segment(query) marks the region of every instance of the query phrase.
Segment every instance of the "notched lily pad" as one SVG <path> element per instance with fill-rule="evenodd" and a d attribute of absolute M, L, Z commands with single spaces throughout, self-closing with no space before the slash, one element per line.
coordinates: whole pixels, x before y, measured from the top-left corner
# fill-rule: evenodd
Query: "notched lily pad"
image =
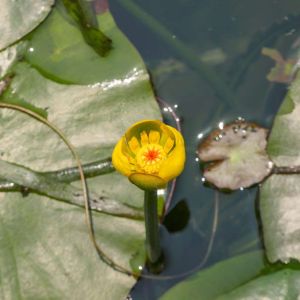
<path fill-rule="evenodd" d="M 257 124 L 238 119 L 238 120 L 225 126 L 220 126 L 221 128 L 212 132 L 199 146 L 198 151 L 198 155 L 201 161 L 207 163 L 204 167 L 204 176 L 207 181 L 219 188 L 224 189 L 236 190 L 236 189 L 249 187 L 256 183 L 260 182 L 271 173 L 273 164 L 266 152 L 268 130 L 257 125 Z"/>

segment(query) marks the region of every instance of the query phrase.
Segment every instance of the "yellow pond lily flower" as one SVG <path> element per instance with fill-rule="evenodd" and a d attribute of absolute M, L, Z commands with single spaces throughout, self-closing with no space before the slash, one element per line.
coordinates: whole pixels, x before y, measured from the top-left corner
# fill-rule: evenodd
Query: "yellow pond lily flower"
<path fill-rule="evenodd" d="M 185 154 L 184 141 L 181 133 L 174 128 L 163 123 L 157 120 L 143 120 L 133 125 L 128 129 L 123 137 L 119 140 L 114 149 L 112 156 L 112 162 L 115 168 L 124 175 L 128 177 L 131 182 L 144 190 L 150 190 L 164 188 L 168 182 L 179 175 L 183 170 L 185 159 Z"/>

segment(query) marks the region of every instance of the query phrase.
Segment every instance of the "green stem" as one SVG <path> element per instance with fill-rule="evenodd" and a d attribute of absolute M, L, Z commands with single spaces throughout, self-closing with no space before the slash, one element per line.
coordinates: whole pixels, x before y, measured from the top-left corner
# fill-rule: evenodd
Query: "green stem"
<path fill-rule="evenodd" d="M 96 161 L 86 164 L 82 165 L 83 171 L 86 178 L 89 178 L 110 173 L 114 171 L 114 168 L 111 161 L 111 158 Z M 42 176 L 47 176 L 49 179 L 54 180 L 61 182 L 69 183 L 80 179 L 80 175 L 77 167 L 70 167 L 72 168 L 67 168 L 54 171 L 44 172 L 39 172 L 31 171 Z M 19 185 L 14 182 L 9 181 L 3 178 L 0 178 L 0 192 L 18 191 L 22 191 L 23 189 L 28 187 Z"/>
<path fill-rule="evenodd" d="M 104 34 L 99 28 L 96 14 L 93 8 L 92 3 L 85 0 L 62 0 L 63 3 L 67 11 L 71 17 L 75 22 L 79 28 L 87 44 L 91 46 L 97 54 L 98 53 L 101 57 L 106 56 L 112 47 L 112 43 L 111 39 Z"/>
<path fill-rule="evenodd" d="M 204 78 L 211 87 L 216 93 L 219 98 L 224 100 L 229 107 L 232 107 L 234 103 L 236 103 L 234 94 L 232 92 L 229 87 L 225 84 L 224 80 L 219 78 L 217 74 L 209 67 L 201 62 L 198 57 L 197 53 L 188 47 L 182 42 L 171 32 L 163 25 L 159 22 L 152 16 L 145 11 L 137 5 L 131 0 L 119 0 L 120 4 L 140 21 L 156 34 L 167 44 L 175 50 L 178 56 L 184 60 L 189 66 L 189 67 L 197 72 L 200 76 Z"/>
<path fill-rule="evenodd" d="M 98 21 L 96 15 L 96 14 L 93 8 L 93 4 L 91 1 L 83 0 L 78 0 L 78 3 L 81 8 L 83 17 L 85 18 L 81 21 L 83 21 L 85 26 L 92 27 L 96 29 L 100 28 L 99 27 Z"/>
<path fill-rule="evenodd" d="M 47 196 L 50 198 L 68 203 L 72 205 L 83 207 L 85 205 L 84 196 L 79 188 L 73 185 L 69 184 L 67 179 L 76 179 L 77 174 L 73 168 L 72 168 L 64 175 L 65 170 L 58 170 L 59 177 L 55 172 L 51 173 L 46 173 L 36 172 L 26 167 L 0 159 L 0 180 L 4 179 L 6 180 L 1 182 L 0 191 L 17 191 L 21 192 L 25 195 L 28 193 L 34 193 Z M 99 194 L 89 190 L 89 208 L 93 210 L 108 214 L 135 219 L 143 219 L 143 214 L 138 208 L 129 206 L 106 195 L 105 191 Z M 95 169 L 90 163 L 86 166 L 89 169 L 90 175 L 94 175 Z M 81 169 L 84 175 L 85 174 L 84 169 L 81 164 Z M 105 163 L 103 168 L 106 170 Z M 0 104 L 3 105 L 10 105 L 8 104 Z"/>
<path fill-rule="evenodd" d="M 162 268 L 162 252 L 160 244 L 159 229 L 159 225 L 157 209 L 157 190 L 152 190 L 150 191 L 145 191 L 144 204 L 145 221 L 146 237 L 146 250 L 148 262 L 148 266 L 151 272 L 155 273 L 159 273 Z"/>

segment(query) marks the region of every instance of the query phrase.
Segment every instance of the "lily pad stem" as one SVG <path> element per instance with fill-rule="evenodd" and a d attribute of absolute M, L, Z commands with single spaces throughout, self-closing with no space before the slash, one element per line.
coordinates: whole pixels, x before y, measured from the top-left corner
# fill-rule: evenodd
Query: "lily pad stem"
<path fill-rule="evenodd" d="M 155 273 L 160 273 L 163 268 L 163 255 L 162 250 L 160 245 L 159 228 L 159 223 L 157 209 L 157 190 L 153 190 L 149 191 L 145 191 L 144 198 L 145 227 L 146 231 L 146 242 L 147 264 L 150 272 Z"/>
<path fill-rule="evenodd" d="M 274 166 L 272 171 L 272 175 L 273 174 L 287 175 L 300 174 L 300 166 Z"/>

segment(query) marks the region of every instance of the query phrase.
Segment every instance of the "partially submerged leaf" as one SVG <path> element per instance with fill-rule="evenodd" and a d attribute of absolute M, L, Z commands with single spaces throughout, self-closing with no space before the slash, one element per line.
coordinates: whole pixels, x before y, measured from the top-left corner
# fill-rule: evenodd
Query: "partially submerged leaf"
<path fill-rule="evenodd" d="M 267 256 L 270 261 L 274 262 L 279 260 L 286 263 L 293 259 L 300 261 L 300 195 L 300 175 L 273 175 L 263 183 L 260 192 L 260 211 L 263 227 L 264 241 L 267 252 Z M 287 94 L 275 119 L 269 139 L 267 150 L 271 158 L 277 166 L 284 166 L 291 167 L 300 165 L 300 134 L 300 73 L 298 73 Z"/>
<path fill-rule="evenodd" d="M 189 277 L 172 288 L 163 295 L 159 300 L 189 300 L 193 299 L 210 300 L 214 300 L 218 296 L 228 292 L 258 275 L 263 267 L 263 255 L 261 251 L 254 252 L 234 257 L 216 264 L 208 269 L 201 270 L 194 275 Z"/>
<path fill-rule="evenodd" d="M 253 280 L 246 284 L 239 287 L 233 291 L 220 297 L 216 298 L 216 300 L 232 300 L 251 299 L 290 300 L 295 299 L 295 300 L 300 298 L 300 271 L 286 269 L 275 273 L 266 275 Z"/>
<path fill-rule="evenodd" d="M 127 42 L 126 38 L 116 28 L 112 16 L 107 12 L 98 16 L 98 20 L 101 25 L 101 30 L 113 40 L 113 48 L 109 53 L 108 57 L 100 57 L 85 41 L 80 31 L 74 26 L 70 24 L 61 10 L 54 9 L 47 19 L 37 30 L 34 35 L 30 37 L 30 45 L 26 57 L 30 64 L 37 68 L 42 74 L 59 82 L 75 83 L 80 84 L 93 84 L 104 87 L 102 89 L 109 89 L 113 87 L 118 87 L 125 86 L 135 80 L 142 78 L 143 73 L 139 72 L 140 69 L 134 67 L 136 60 L 140 59 L 138 54 L 130 49 L 131 56 L 121 50 L 122 45 Z M 113 73 L 113 69 L 118 69 L 117 74 Z"/>
<path fill-rule="evenodd" d="M 100 56 L 104 56 L 108 54 L 109 51 L 112 47 L 112 43 L 111 39 L 104 34 L 99 28 L 99 25 L 97 21 L 96 14 L 93 3 L 89 1 L 71 0 L 62 0 L 68 12 L 79 28 L 87 44 L 91 46 Z"/>
<path fill-rule="evenodd" d="M 212 132 L 200 145 L 198 149 L 198 154 L 201 161 L 208 162 L 204 169 L 204 175 L 205 179 L 219 188 L 233 190 L 248 187 L 256 183 L 261 182 L 264 178 L 270 174 L 273 166 L 266 152 L 267 136 L 268 132 L 267 129 L 260 127 L 254 123 L 246 122 L 242 120 L 238 120 Z"/>
<path fill-rule="evenodd" d="M 50 11 L 53 4 L 54 4 L 54 0 L 45 0 L 23 1 L 1 0 L 0 19 L 0 33 L 1 31 L 0 40 L 0 50 L 4 49 L 15 42 L 20 39 L 31 31 L 43 21 L 46 17 Z"/>

